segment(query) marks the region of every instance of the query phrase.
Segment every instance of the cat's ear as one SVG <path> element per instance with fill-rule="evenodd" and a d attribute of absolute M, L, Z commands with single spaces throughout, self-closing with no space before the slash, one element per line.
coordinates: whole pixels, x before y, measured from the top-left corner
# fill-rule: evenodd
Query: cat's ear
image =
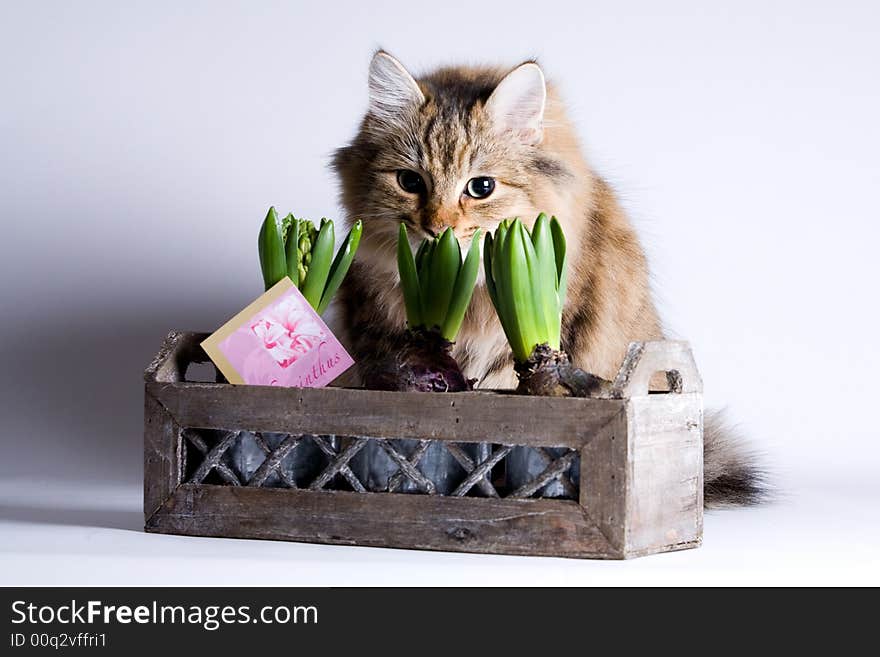
<path fill-rule="evenodd" d="M 385 123 L 393 123 L 397 121 L 410 110 L 423 104 L 426 99 L 415 80 L 397 59 L 380 49 L 373 57 L 369 71 L 369 114 Z"/>
<path fill-rule="evenodd" d="M 501 131 L 513 133 L 527 143 L 535 144 L 541 141 L 543 133 L 543 120 L 546 101 L 546 82 L 541 68 L 535 62 L 527 62 L 519 66 L 505 76 L 492 93 L 486 103 L 486 108 L 496 128 Z"/>

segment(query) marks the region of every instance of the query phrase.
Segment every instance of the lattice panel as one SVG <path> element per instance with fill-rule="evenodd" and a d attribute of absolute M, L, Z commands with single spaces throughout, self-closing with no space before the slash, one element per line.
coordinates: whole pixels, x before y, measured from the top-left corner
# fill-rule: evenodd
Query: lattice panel
<path fill-rule="evenodd" d="M 580 459 L 577 451 L 565 448 L 539 448 L 479 443 L 460 443 L 444 441 L 391 439 L 322 435 L 295 435 L 289 434 L 188 428 L 181 431 L 185 483 L 259 487 L 281 487 L 315 490 L 346 490 L 364 493 L 408 493 L 434 495 L 510 498 L 548 497 L 578 499 Z"/>

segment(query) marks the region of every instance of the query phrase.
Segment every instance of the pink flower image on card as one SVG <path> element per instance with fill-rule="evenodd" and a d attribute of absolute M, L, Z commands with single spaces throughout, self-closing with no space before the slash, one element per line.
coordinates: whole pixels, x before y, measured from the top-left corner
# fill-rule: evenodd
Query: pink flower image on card
<path fill-rule="evenodd" d="M 285 369 L 319 345 L 326 336 L 322 323 L 310 313 L 311 308 L 303 308 L 294 297 L 289 296 L 282 299 L 273 306 L 262 311 L 244 326 L 237 330 L 249 336 L 252 332 L 259 339 L 263 349 L 267 351 L 273 359 L 281 368 Z"/>
<path fill-rule="evenodd" d="M 244 384 L 302 387 L 320 387 L 328 384 L 353 365 L 353 360 L 295 286 L 288 283 L 285 290 L 278 296 L 267 303 L 261 303 L 262 297 L 255 302 L 260 308 L 251 315 L 244 317 L 238 316 L 220 330 L 228 336 L 216 343 L 216 347 L 235 370 Z M 269 298 L 274 293 L 271 289 L 264 297 Z M 226 373 L 230 381 L 236 382 Z"/>

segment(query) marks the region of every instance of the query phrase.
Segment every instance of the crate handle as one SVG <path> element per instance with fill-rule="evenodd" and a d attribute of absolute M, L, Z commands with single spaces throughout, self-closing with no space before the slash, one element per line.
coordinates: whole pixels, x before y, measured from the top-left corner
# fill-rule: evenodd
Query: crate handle
<path fill-rule="evenodd" d="M 613 385 L 613 396 L 619 398 L 649 395 L 651 379 L 658 373 L 665 373 L 669 393 L 701 393 L 703 389 L 702 380 L 696 366 L 689 343 L 682 341 L 663 341 L 631 342 Z"/>
<path fill-rule="evenodd" d="M 190 363 L 208 362 L 209 358 L 200 345 L 201 341 L 208 337 L 208 333 L 202 333 L 179 331 L 171 331 L 166 337 L 159 351 L 144 373 L 145 380 L 167 383 L 184 381 L 187 368 Z"/>

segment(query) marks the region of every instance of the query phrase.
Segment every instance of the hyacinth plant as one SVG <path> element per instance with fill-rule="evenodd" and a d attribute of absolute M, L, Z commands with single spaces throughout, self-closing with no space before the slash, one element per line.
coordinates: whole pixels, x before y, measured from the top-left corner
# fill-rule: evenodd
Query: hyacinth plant
<path fill-rule="evenodd" d="M 520 219 L 504 220 L 493 234 L 487 234 L 484 244 L 484 265 L 487 289 L 513 353 L 519 384 L 517 391 L 522 394 L 546 396 L 585 396 L 606 394 L 610 386 L 608 382 L 573 366 L 567 354 L 561 350 L 561 325 L 567 285 L 566 244 L 562 229 L 555 217 L 549 220 L 542 212 L 530 232 Z"/>
<path fill-rule="evenodd" d="M 466 379 L 451 352 L 471 299 L 479 269 L 479 230 L 474 234 L 468 254 L 463 260 L 459 242 L 449 227 L 439 237 L 422 240 L 414 258 L 405 225 L 400 224 L 397 249 L 398 268 L 407 318 L 407 329 L 398 348 L 367 374 L 365 383 L 369 389 L 452 392 L 472 389 L 473 381 Z"/>
<path fill-rule="evenodd" d="M 323 218 L 318 228 L 309 220 L 295 218 L 291 213 L 280 221 L 274 206 L 270 208 L 260 230 L 258 242 L 260 263 L 265 286 L 267 290 L 286 276 L 290 278 L 313 308 L 320 314 L 325 311 L 346 275 L 357 250 L 362 232 L 362 223 L 358 220 L 349 232 L 334 259 L 335 234 L 333 221 Z"/>

